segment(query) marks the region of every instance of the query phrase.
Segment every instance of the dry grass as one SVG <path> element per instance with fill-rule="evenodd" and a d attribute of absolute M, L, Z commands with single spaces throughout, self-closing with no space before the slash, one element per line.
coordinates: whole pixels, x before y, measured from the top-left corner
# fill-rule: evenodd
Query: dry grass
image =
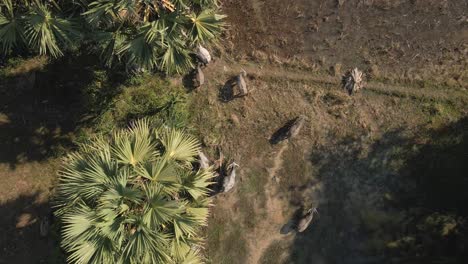
<path fill-rule="evenodd" d="M 217 197 L 208 229 L 207 256 L 217 263 L 286 263 L 294 259 L 293 243 L 295 235 L 280 236 L 279 231 L 297 210 L 317 204 L 321 204 L 346 203 L 340 195 L 338 186 L 347 185 L 354 194 L 357 200 L 348 206 L 356 206 L 368 197 L 367 212 L 357 216 L 353 221 L 362 221 L 370 227 L 377 225 L 389 226 L 388 215 L 382 213 L 375 202 L 381 199 L 373 186 L 362 190 L 345 175 L 342 184 L 338 178 L 332 178 L 324 184 L 319 164 L 312 157 L 318 153 L 334 152 L 355 153 L 364 160 L 371 150 L 370 146 L 391 131 L 402 130 L 412 135 L 422 128 L 436 128 L 467 115 L 467 111 L 463 107 L 468 100 L 468 96 L 457 89 L 446 87 L 442 90 L 388 84 L 372 81 L 360 93 L 350 97 L 339 87 L 339 76 L 329 76 L 323 73 L 306 72 L 294 67 L 275 67 L 263 64 L 246 64 L 231 68 L 229 64 L 220 60 L 206 69 L 207 85 L 194 92 L 191 110 L 193 114 L 192 125 L 203 136 L 208 150 L 220 146 L 226 154 L 236 157 L 241 167 L 239 180 L 231 193 Z M 218 91 L 227 79 L 238 72 L 242 66 L 248 73 L 248 85 L 253 91 L 249 96 L 226 103 L 218 100 Z M 300 114 L 307 116 L 309 120 L 298 137 L 283 146 L 273 146 L 268 143 L 269 137 L 286 122 Z M 395 160 L 374 173 L 384 175 L 388 169 L 399 169 L 403 164 Z M 360 170 L 362 163 L 348 163 L 350 174 Z M 325 221 L 336 212 L 326 212 L 316 221 Z M 344 168 L 338 167 L 326 172 L 342 174 Z M 238 115 L 239 125 L 230 121 L 232 114 Z M 243 258 L 231 260 L 232 252 L 237 252 Z M 336 184 L 338 188 L 334 191 L 329 190 L 331 184 Z M 334 244 L 332 237 L 327 237 L 329 246 Z M 306 259 L 297 258 L 297 263 L 305 263 Z M 338 218 L 335 225 L 344 225 Z M 379 247 L 383 241 L 374 241 Z M 323 224 L 318 227 L 325 233 Z M 369 192 L 377 196 L 369 198 Z M 318 252 L 314 258 L 322 258 Z M 395 148 L 391 153 L 400 153 Z M 228 243 L 227 247 L 219 243 Z M 277 157 L 281 162 L 276 164 Z"/>
<path fill-rule="evenodd" d="M 6 77 L 14 77 L 26 74 L 31 72 L 36 71 L 43 69 L 48 62 L 48 58 L 44 56 L 39 56 L 35 57 L 23 60 L 19 60 L 16 62 L 10 63 L 10 66 L 6 67 L 7 68 L 2 69 L 3 75 Z"/>

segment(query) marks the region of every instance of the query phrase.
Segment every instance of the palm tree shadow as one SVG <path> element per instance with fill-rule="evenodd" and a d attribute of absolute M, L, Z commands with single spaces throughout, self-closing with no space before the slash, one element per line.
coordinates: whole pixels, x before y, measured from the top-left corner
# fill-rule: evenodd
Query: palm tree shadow
<path fill-rule="evenodd" d="M 53 222 L 48 236 L 44 237 L 40 237 L 40 220 L 44 217 L 50 217 L 51 212 L 50 205 L 46 202 L 38 202 L 40 194 L 36 192 L 28 195 L 21 195 L 16 199 L 0 204 L 0 213 L 2 216 L 0 219 L 0 225 L 2 229 L 2 236 L 0 236 L 0 263 L 33 263 L 65 263 L 64 256 L 60 248 L 57 229 Z"/>
<path fill-rule="evenodd" d="M 95 99 L 89 97 L 97 94 L 89 94 L 86 89 L 96 78 L 96 70 L 100 68 L 96 58 L 89 56 L 73 56 L 69 55 L 50 63 L 42 69 L 30 71 L 0 80 L 0 150 L 0 163 L 7 163 L 11 169 L 15 169 L 17 164 L 29 161 L 41 161 L 58 154 L 64 149 L 73 147 L 73 134 L 77 126 L 90 118 L 90 109 L 87 109 L 88 102 Z M 110 101 L 115 93 L 104 92 L 107 96 L 98 102 L 103 105 Z M 18 83 L 22 84 L 19 90 Z"/>

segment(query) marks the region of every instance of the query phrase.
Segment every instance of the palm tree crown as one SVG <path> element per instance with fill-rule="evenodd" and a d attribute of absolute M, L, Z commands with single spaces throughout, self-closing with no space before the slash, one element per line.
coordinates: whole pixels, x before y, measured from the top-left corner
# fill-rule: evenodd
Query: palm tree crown
<path fill-rule="evenodd" d="M 218 5 L 217 0 L 90 0 L 73 1 L 35 0 L 22 1 L 0 0 L 0 48 L 3 55 L 8 54 L 14 49 L 22 48 L 45 55 L 50 55 L 55 58 L 63 55 L 63 50 L 72 47 L 74 43 L 86 43 L 91 45 L 107 66 L 111 66 L 120 61 L 127 66 L 142 68 L 148 70 L 157 69 L 170 73 L 183 73 L 194 66 L 190 54 L 198 44 L 206 44 L 214 41 L 220 34 L 224 25 L 222 21 L 224 16 L 217 14 Z"/>
<path fill-rule="evenodd" d="M 210 200 L 207 196 L 213 175 L 210 169 L 194 170 L 192 163 L 199 150 L 199 142 L 181 131 L 162 127 L 152 129 L 146 120 L 135 122 L 129 129 L 116 132 L 110 139 L 97 138 L 80 147 L 79 151 L 67 157 L 60 175 L 56 201 L 57 210 L 56 215 L 62 220 L 62 247 L 69 253 L 68 261 L 72 263 L 201 263 L 200 249 L 202 240 L 198 234 L 199 229 L 206 224 Z"/>
<path fill-rule="evenodd" d="M 59 8 L 55 1 L 42 2 L 37 0 L 14 1 L 10 0 L 0 0 L 0 40 L 1 50 L 3 54 L 8 54 L 13 48 L 28 47 L 32 51 L 37 52 L 42 55 L 50 55 L 55 58 L 63 55 L 63 49 L 72 46 L 75 39 L 79 37 L 79 33 L 73 20 L 59 16 L 56 12 Z"/>
<path fill-rule="evenodd" d="M 146 69 L 159 68 L 168 73 L 188 71 L 193 65 L 190 53 L 198 44 L 211 42 L 220 34 L 223 27 L 223 16 L 216 13 L 217 1 L 213 0 L 171 0 L 121 0 L 117 1 L 99 0 L 89 4 L 88 9 L 84 14 L 95 31 L 95 41 L 100 44 L 101 56 L 109 66 L 115 61 L 124 61 L 128 64 L 134 64 Z"/>

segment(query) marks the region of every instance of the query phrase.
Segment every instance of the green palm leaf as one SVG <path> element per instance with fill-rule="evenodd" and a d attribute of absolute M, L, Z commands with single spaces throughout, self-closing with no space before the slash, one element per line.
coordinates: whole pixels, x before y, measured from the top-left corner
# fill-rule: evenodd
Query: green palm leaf
<path fill-rule="evenodd" d="M 200 253 L 198 250 L 190 249 L 187 254 L 179 261 L 176 263 L 185 264 L 200 264 L 204 263 L 201 257 L 200 258 Z"/>
<path fill-rule="evenodd" d="M 128 129 L 116 131 L 110 140 L 104 137 L 93 138 L 86 144 L 81 145 L 78 151 L 69 155 L 65 160 L 60 175 L 55 202 L 58 209 L 56 213 L 63 224 L 62 233 L 62 246 L 68 254 L 68 263 L 198 263 L 201 259 L 198 249 L 202 239 L 199 235 L 200 228 L 206 224 L 210 200 L 207 196 L 209 183 L 214 174 L 209 170 L 194 172 L 190 163 L 197 154 L 199 143 L 192 137 L 178 130 L 165 128 L 153 129 L 146 120 L 134 122 Z"/>
<path fill-rule="evenodd" d="M 134 123 L 128 130 L 124 131 L 120 131 L 114 134 L 113 140 L 114 144 L 113 149 L 113 153 L 116 157 L 118 162 L 134 166 L 159 154 L 154 150 L 154 146 L 152 140 L 150 136 L 150 130 L 149 125 L 147 120 L 141 120 Z"/>
<path fill-rule="evenodd" d="M 119 207 L 123 203 L 131 203 L 138 204 L 143 196 L 142 192 L 135 188 L 128 186 L 128 173 L 126 170 L 122 170 L 120 175 L 114 183 L 109 185 L 111 187 L 101 195 L 100 202 L 105 205 L 114 202 L 118 202 Z"/>
<path fill-rule="evenodd" d="M 121 61 L 123 55 L 121 51 L 126 49 L 127 44 L 127 39 L 126 35 L 119 31 L 109 32 L 99 31 L 92 34 L 92 40 L 98 43 L 96 50 L 100 53 L 100 57 L 104 62 L 106 66 L 112 66 L 115 60 Z"/>
<path fill-rule="evenodd" d="M 143 220 L 148 227 L 155 228 L 166 223 L 182 212 L 179 204 L 177 201 L 168 199 L 163 193 L 160 189 L 154 186 L 150 186 L 150 187 L 146 189 L 146 195 L 148 202 L 145 207 L 144 212 Z"/>
<path fill-rule="evenodd" d="M 162 52 L 162 57 L 159 64 L 159 67 L 169 74 L 172 73 L 181 73 L 186 72 L 194 67 L 190 54 L 189 50 L 183 47 L 184 44 L 182 40 L 178 39 L 166 39 L 165 44 L 162 49 L 163 53 Z"/>
<path fill-rule="evenodd" d="M 212 181 L 213 173 L 208 170 L 200 170 L 195 173 L 191 172 L 186 174 L 182 177 L 182 182 L 181 184 L 183 189 L 191 195 L 195 200 L 202 196 L 208 195 L 209 191 L 208 186 L 213 183 Z"/>
<path fill-rule="evenodd" d="M 59 197 L 63 197 L 63 205 L 83 199 L 86 200 L 93 200 L 94 197 L 102 193 L 106 189 L 105 185 L 110 182 L 110 178 L 116 177 L 118 173 L 117 163 L 113 162 L 109 162 L 99 156 L 88 157 L 84 157 L 80 154 L 71 154 L 67 160 L 69 165 L 60 172 L 62 182 L 66 182 L 66 184 L 61 184 L 58 188 Z"/>
<path fill-rule="evenodd" d="M 189 162 L 193 161 L 199 150 L 199 145 L 198 141 L 194 138 L 179 131 L 174 129 L 165 129 L 160 136 L 161 141 L 165 148 L 164 158 L 185 162 Z"/>
<path fill-rule="evenodd" d="M 151 229 L 144 225 L 144 221 L 142 218 L 138 218 L 135 224 L 136 228 L 134 232 L 129 238 L 127 244 L 123 250 L 122 255 L 122 262 L 137 263 L 163 263 L 169 260 L 170 256 L 163 250 L 167 247 L 167 237 L 163 234 Z"/>
<path fill-rule="evenodd" d="M 187 237 L 191 237 L 196 235 L 197 229 L 196 220 L 194 219 L 190 216 L 186 214 L 184 214 L 174 218 L 173 223 L 175 238 L 177 242 L 181 241 L 179 240 L 186 241 Z"/>
<path fill-rule="evenodd" d="M 157 54 L 156 45 L 153 43 L 146 41 L 145 35 L 141 35 L 135 39 L 131 40 L 129 43 L 121 52 L 126 51 L 129 55 L 129 63 L 133 63 L 143 68 L 148 69 L 152 69 L 156 67 L 158 62 L 158 58 Z"/>
<path fill-rule="evenodd" d="M 75 209 L 75 211 L 71 214 L 67 214 L 61 218 L 64 224 L 63 233 L 63 243 L 66 248 L 73 247 L 78 240 L 78 238 L 89 236 L 89 232 L 94 228 L 93 223 L 95 217 L 95 213 L 89 208 L 83 205 L 81 205 Z"/>
<path fill-rule="evenodd" d="M 96 251 L 96 249 L 95 245 L 89 242 L 85 242 L 81 244 L 74 247 L 74 248 L 70 249 L 70 251 L 72 251 L 71 255 L 67 258 L 69 263 L 84 264 L 90 263 L 92 258 Z"/>
<path fill-rule="evenodd" d="M 191 248 L 189 243 L 185 243 L 184 241 L 173 238 L 171 242 L 171 251 L 175 261 L 173 262 L 177 263 L 178 261 L 183 260 L 185 256 L 189 253 L 190 249 Z"/>
<path fill-rule="evenodd" d="M 9 53 L 12 48 L 21 45 L 24 41 L 23 30 L 24 30 L 20 19 L 14 14 L 13 7 L 11 0 L 3 0 L 5 14 L 0 12 L 0 44 L 2 45 L 2 49 L 4 53 Z"/>
<path fill-rule="evenodd" d="M 88 5 L 88 11 L 84 12 L 82 15 L 86 16 L 87 19 L 90 24 L 94 25 L 98 25 L 98 23 L 104 21 L 108 23 L 106 24 L 111 24 L 113 20 L 117 17 L 117 12 L 115 2 L 114 0 L 101 0 L 97 1 L 94 1 Z"/>
<path fill-rule="evenodd" d="M 164 19 L 159 19 L 159 20 L 148 23 L 144 26 L 142 28 L 142 32 L 143 32 L 145 36 L 145 40 L 149 43 L 163 43 L 165 38 L 167 27 Z"/>
<path fill-rule="evenodd" d="M 180 182 L 179 171 L 178 171 L 175 163 L 168 161 L 164 159 L 159 159 L 153 162 L 148 162 L 135 168 L 135 170 L 139 176 L 143 177 L 151 181 L 151 185 L 161 189 L 161 191 L 168 195 L 173 195 L 177 193 L 180 189 Z"/>
<path fill-rule="evenodd" d="M 193 41 L 197 42 L 201 42 L 203 43 L 213 39 L 220 34 L 224 26 L 224 22 L 222 21 L 225 17 L 224 15 L 220 15 L 211 10 L 205 10 L 197 15 L 193 14 L 189 16 L 192 23 L 191 34 Z"/>
<path fill-rule="evenodd" d="M 206 198 L 202 198 L 191 202 L 185 206 L 187 214 L 188 214 L 196 221 L 201 225 L 204 226 L 208 225 L 207 224 L 207 218 L 209 214 L 209 207 L 211 207 L 211 200 Z"/>
<path fill-rule="evenodd" d="M 78 33 L 75 31 L 73 23 L 71 21 L 54 16 L 48 7 L 40 2 L 35 2 L 30 11 L 26 20 L 25 33 L 27 40 L 31 46 L 38 49 L 41 55 L 45 55 L 49 54 L 53 57 L 58 57 L 63 55 L 63 46 L 73 46 L 73 37 L 77 37 Z"/>

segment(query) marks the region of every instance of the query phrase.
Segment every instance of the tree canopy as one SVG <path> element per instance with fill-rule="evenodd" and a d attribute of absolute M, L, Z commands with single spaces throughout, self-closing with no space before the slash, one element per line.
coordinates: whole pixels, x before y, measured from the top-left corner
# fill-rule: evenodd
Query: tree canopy
<path fill-rule="evenodd" d="M 85 144 L 81 145 L 78 151 L 67 156 L 60 174 L 60 180 L 57 188 L 56 207 L 56 214 L 62 222 L 62 246 L 68 254 L 68 262 L 73 263 L 201 263 L 203 259 L 200 253 L 202 239 L 197 232 L 206 224 L 210 200 L 207 196 L 213 175 L 211 169 L 203 169 L 195 170 L 192 164 L 199 150 L 199 144 L 197 140 L 181 131 L 164 127 L 152 128 L 146 120 L 139 120 L 127 129 L 115 132 L 110 138 L 98 137 Z"/>
<path fill-rule="evenodd" d="M 0 0 L 0 45 L 3 56 L 16 52 L 27 51 L 56 58 L 63 55 L 65 50 L 85 45 L 87 49 L 98 54 L 105 65 L 111 66 L 118 62 L 122 62 L 128 67 L 136 67 L 150 70 L 159 69 L 169 73 L 181 73 L 193 67 L 193 63 L 190 54 L 198 44 L 207 44 L 216 40 L 223 28 L 223 15 L 218 14 L 218 5 L 217 0 L 102 0 L 88 1 L 32 0 L 26 1 Z"/>

